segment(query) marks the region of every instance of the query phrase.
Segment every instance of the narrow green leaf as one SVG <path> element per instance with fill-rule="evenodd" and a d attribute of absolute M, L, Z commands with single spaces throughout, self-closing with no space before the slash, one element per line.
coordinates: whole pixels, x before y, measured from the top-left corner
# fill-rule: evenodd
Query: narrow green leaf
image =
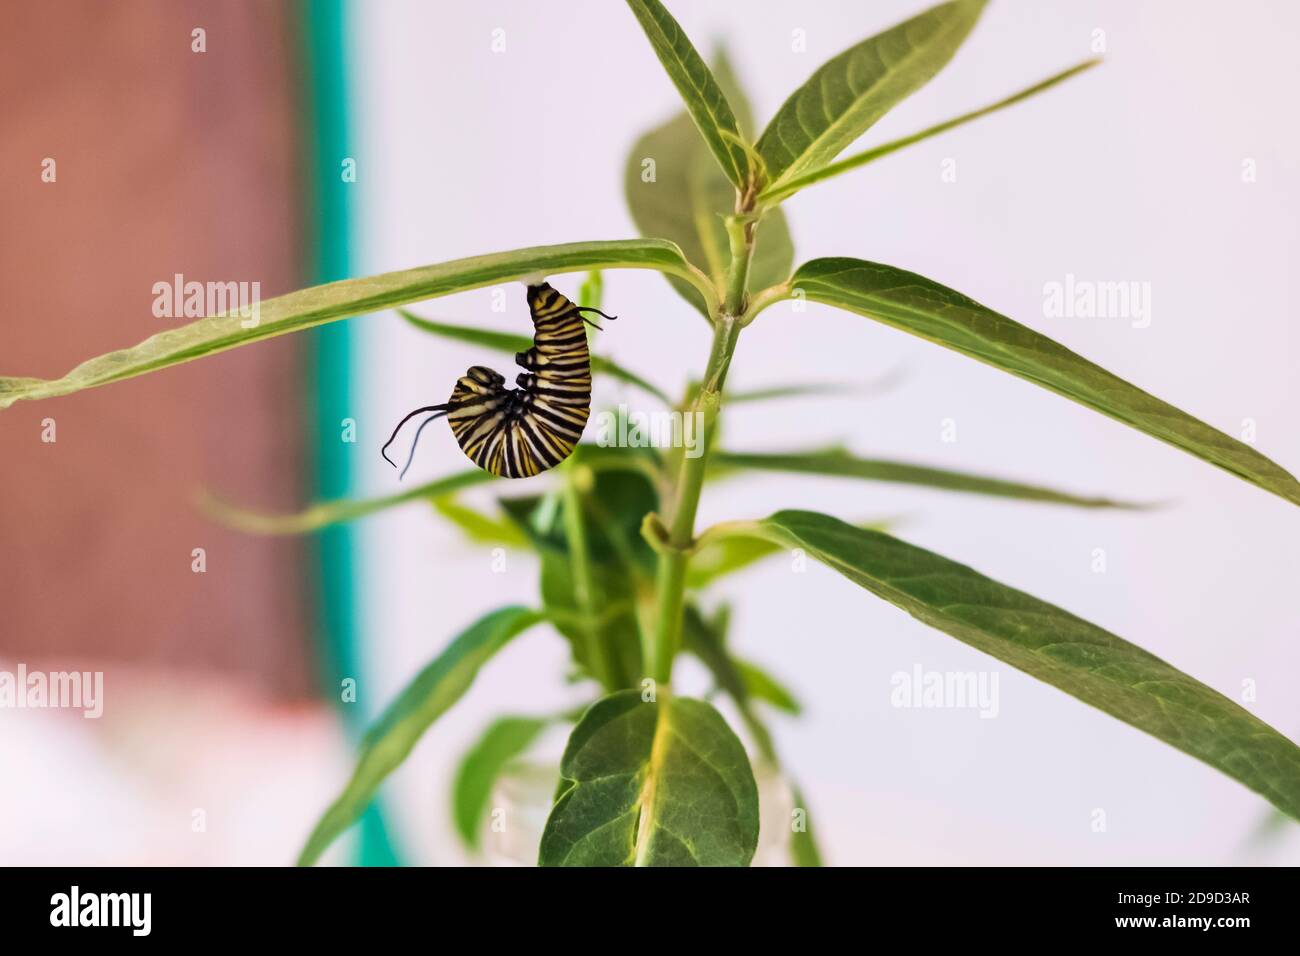
<path fill-rule="evenodd" d="M 727 632 L 730 616 L 730 607 L 724 604 L 712 618 L 706 618 L 695 604 L 687 604 L 684 609 L 683 624 L 683 648 L 698 658 L 711 674 L 718 687 L 732 699 L 760 757 L 775 767 L 778 763 L 774 744 L 770 732 L 753 708 L 749 690 L 740 663 L 730 652 L 727 645 Z"/>
<path fill-rule="evenodd" d="M 841 395 L 854 391 L 851 385 L 830 383 L 830 384 L 803 384 L 778 386 L 727 393 L 726 405 L 732 405 L 765 401 L 822 396 Z"/>
<path fill-rule="evenodd" d="M 712 461 L 723 468 L 743 468 L 853 478 L 913 485 L 960 492 L 1089 508 L 1140 508 L 1145 506 L 1099 497 L 1083 497 L 1043 487 L 914 464 L 856 457 L 840 447 L 801 453 L 755 453 L 715 452 Z"/>
<path fill-rule="evenodd" d="M 1247 840 L 1247 846 L 1260 847 L 1273 843 L 1296 821 L 1275 807 L 1267 810 L 1259 817 Z"/>
<path fill-rule="evenodd" d="M 452 790 L 453 817 L 459 835 L 467 848 L 476 851 L 480 849 L 483 823 L 487 815 L 492 789 L 497 779 L 510 762 L 527 750 L 551 721 L 546 718 L 519 716 L 509 716 L 496 719 L 484 732 L 475 744 L 463 757 L 454 779 Z"/>
<path fill-rule="evenodd" d="M 792 784 L 792 790 L 796 810 L 803 810 L 802 826 L 793 826 L 790 846 L 792 859 L 796 867 L 819 867 L 823 865 L 820 851 L 816 841 L 811 820 L 811 814 L 806 801 L 799 787 Z"/>
<path fill-rule="evenodd" d="M 709 68 L 671 14 L 656 0 L 628 0 L 628 4 L 647 36 L 656 54 L 681 96 L 694 124 L 728 180 L 738 189 L 745 189 L 750 177 L 749 160 L 744 148 L 727 138 L 727 134 L 739 139 L 740 133 L 734 112 Z"/>
<path fill-rule="evenodd" d="M 603 295 L 603 273 L 598 269 L 592 269 L 579 287 L 578 301 L 580 305 L 589 307 L 598 308 L 602 305 Z"/>
<path fill-rule="evenodd" d="M 633 581 L 622 563 L 596 564 L 592 570 L 588 602 L 583 602 L 569 554 L 548 550 L 541 551 L 540 593 L 545 611 L 558 631 L 569 641 L 573 660 L 585 675 L 615 688 L 635 685 L 643 672 L 642 647 L 635 616 Z"/>
<path fill-rule="evenodd" d="M 738 658 L 734 658 L 734 663 L 746 690 L 750 698 L 763 701 L 784 712 L 796 716 L 802 712 L 802 706 L 789 690 L 767 671 L 751 662 Z"/>
<path fill-rule="evenodd" d="M 760 203 L 774 203 L 782 201 L 803 188 L 862 166 L 907 147 L 1023 101 L 1101 63 L 1099 58 L 1087 60 L 1001 100 L 912 134 L 870 149 L 840 161 L 821 167 L 801 176 L 786 180 L 779 188 L 764 190 L 758 197 Z"/>
<path fill-rule="evenodd" d="M 529 336 L 438 322 L 417 316 L 407 310 L 399 309 L 398 313 L 407 322 L 425 332 L 458 341 L 480 346 L 511 355 L 528 350 L 534 344 Z M 598 355 L 592 355 L 592 369 L 594 373 L 607 375 L 635 386 L 655 396 L 670 406 L 673 402 L 665 392 L 629 370 L 608 359 Z"/>
<path fill-rule="evenodd" d="M 594 268 L 646 268 L 668 273 L 693 283 L 712 306 L 716 301 L 716 290 L 704 276 L 688 264 L 677 245 L 663 240 L 640 239 L 576 243 L 529 248 L 462 259 L 440 264 L 316 286 L 259 303 L 255 326 L 244 327 L 255 319 L 232 315 L 204 318 L 184 326 L 158 333 L 137 345 L 85 361 L 60 379 L 0 378 L 0 409 L 20 400 L 58 396 L 155 371 L 260 340 L 375 311 L 541 273 L 562 273 Z"/>
<path fill-rule="evenodd" d="M 448 494 L 432 499 L 432 506 L 437 513 L 458 528 L 470 542 L 481 545 L 502 546 L 523 550 L 530 547 L 531 541 L 513 521 L 491 516 L 463 504 Z"/>
<path fill-rule="evenodd" d="M 298 535 L 313 532 L 331 525 L 353 521 L 390 508 L 416 501 L 433 499 L 476 485 L 495 480 L 495 476 L 478 468 L 451 475 L 395 494 L 360 500 L 339 500 L 316 503 L 301 512 L 291 513 L 267 513 L 236 506 L 206 490 L 200 491 L 196 502 L 199 508 L 220 524 L 246 533 L 264 535 Z"/>
<path fill-rule="evenodd" d="M 345 789 L 317 823 L 298 860 L 298 866 L 311 866 L 328 846 L 357 819 L 371 801 L 383 780 L 404 761 L 425 731 L 466 692 L 482 666 L 518 634 L 542 619 L 536 611 L 512 605 L 487 614 L 463 632 L 402 691 L 364 738 L 356 768 Z"/>
<path fill-rule="evenodd" d="M 728 535 L 711 541 L 702 542 L 698 550 L 691 558 L 687 571 L 687 586 L 696 589 L 704 588 L 720 578 L 745 568 L 781 550 L 778 545 L 762 537 L 745 537 Z"/>
<path fill-rule="evenodd" d="M 968 297 L 912 272 L 847 257 L 812 260 L 798 269 L 791 283 L 811 300 L 856 312 L 956 351 L 1044 387 L 1216 465 L 1294 503 L 1300 504 L 1300 485 L 1293 476 L 1249 446 L 1230 437 L 1123 380 L 1050 339 L 983 306 Z"/>
<path fill-rule="evenodd" d="M 678 697 L 658 702 L 643 702 L 640 691 L 629 689 L 601 699 L 586 712 L 572 733 L 561 764 L 561 791 L 543 832 L 538 862 L 544 866 L 747 866 L 756 850 L 759 826 L 757 789 L 745 749 L 720 715 L 706 702 Z"/>
<path fill-rule="evenodd" d="M 686 583 L 689 588 L 702 589 L 711 585 L 721 578 L 744 569 L 783 550 L 778 543 L 760 535 L 744 532 L 750 522 L 716 524 L 699 537 L 687 568 Z M 861 525 L 874 530 L 888 530 L 897 519 L 882 519 Z M 735 473 L 718 464 L 723 477 Z"/>
<path fill-rule="evenodd" d="M 592 659 L 592 638 L 600 641 L 616 686 L 635 686 L 644 672 L 636 609 L 638 590 L 653 570 L 656 556 L 639 532 L 643 517 L 658 506 L 657 490 L 648 476 L 640 470 L 603 469 L 594 471 L 592 486 L 580 492 L 587 549 L 591 557 L 591 578 L 585 599 L 579 594 L 567 532 L 566 495 L 513 497 L 500 500 L 503 509 L 542 557 L 540 587 L 544 608 L 571 647 L 575 661 L 585 673 L 598 674 L 601 663 Z"/>
<path fill-rule="evenodd" d="M 730 253 L 723 217 L 735 211 L 736 189 L 713 161 L 687 114 L 682 113 L 639 138 L 629 152 L 624 177 L 625 196 L 633 220 L 642 236 L 666 238 L 679 245 L 687 259 L 703 270 L 719 288 L 724 281 Z M 783 282 L 790 275 L 794 251 L 785 216 L 776 208 L 762 217 L 748 279 L 751 292 Z M 749 105 L 724 50 L 714 56 L 714 74 L 728 101 L 734 106 L 742 132 L 750 128 Z M 711 312 L 696 287 L 671 274 L 667 278 L 677 291 L 707 317 Z"/>
<path fill-rule="evenodd" d="M 1229 775 L 1300 819 L 1300 747 L 1229 699 L 1133 644 L 1061 609 L 988 578 L 970 568 L 881 533 L 860 529 L 825 515 L 803 511 L 781 511 L 756 525 L 787 546 L 799 547 L 851 581 L 924 622 L 1155 737 Z"/>
<path fill-rule="evenodd" d="M 932 8 L 837 55 L 817 70 L 779 109 L 756 145 L 766 165 L 771 193 L 779 191 L 786 183 L 830 162 L 896 104 L 926 83 L 949 61 L 974 26 L 985 4 L 985 0 L 955 0 Z"/>
<path fill-rule="evenodd" d="M 444 323 L 418 316 L 408 310 L 399 308 L 397 312 L 406 322 L 422 331 L 442 337 L 490 349 L 505 354 L 512 354 L 526 350 L 532 346 L 532 339 L 529 335 L 492 330 L 469 326 Z"/>

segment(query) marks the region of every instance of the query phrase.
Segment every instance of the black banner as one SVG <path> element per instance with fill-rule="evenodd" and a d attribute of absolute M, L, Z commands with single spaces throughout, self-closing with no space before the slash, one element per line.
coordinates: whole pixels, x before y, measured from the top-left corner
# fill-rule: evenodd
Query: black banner
<path fill-rule="evenodd" d="M 1296 928 L 1296 873 L 1286 869 L 862 869 L 713 871 L 651 870 L 636 872 L 515 869 L 290 870 L 264 869 L 43 869 L 0 869 L 0 922 L 6 942 L 76 935 L 79 944 L 142 939 L 211 941 L 381 939 L 431 931 L 430 943 L 451 933 L 491 931 L 494 945 L 513 934 L 560 930 L 552 944 L 574 932 L 594 939 L 597 926 L 634 940 L 652 921 L 686 943 L 696 931 L 704 938 L 738 932 L 747 937 L 776 922 L 794 931 L 844 929 L 856 935 L 917 930 L 924 939 L 1042 939 L 1045 932 L 1062 939 L 1130 936 L 1149 941 L 1201 935 L 1226 945 L 1262 930 L 1271 935 Z"/>

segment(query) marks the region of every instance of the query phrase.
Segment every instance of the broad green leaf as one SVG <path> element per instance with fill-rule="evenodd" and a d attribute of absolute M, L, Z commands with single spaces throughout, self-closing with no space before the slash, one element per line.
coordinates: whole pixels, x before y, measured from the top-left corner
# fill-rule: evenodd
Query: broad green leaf
<path fill-rule="evenodd" d="M 528 350 L 534 342 L 529 336 L 443 323 L 419 317 L 404 309 L 398 309 L 399 315 L 410 324 L 426 332 L 450 339 L 480 346 L 511 355 Z M 604 374 L 635 386 L 655 396 L 670 406 L 673 402 L 665 392 L 629 370 L 602 356 L 591 355 L 593 373 Z"/>
<path fill-rule="evenodd" d="M 711 619 L 706 619 L 695 606 L 687 604 L 683 624 L 684 647 L 699 658 L 713 676 L 718 686 L 730 696 L 749 732 L 760 756 L 770 767 L 773 773 L 780 773 L 779 761 L 770 732 L 751 706 L 754 699 L 764 699 L 791 713 L 797 714 L 800 708 L 796 701 L 779 683 L 758 668 L 733 656 L 727 648 L 727 633 L 730 611 L 728 605 L 722 605 Z M 809 813 L 797 786 L 791 783 L 795 811 L 802 811 L 802 816 L 790 819 L 791 832 L 790 849 L 795 866 L 821 866 L 820 854 L 814 840 Z"/>
<path fill-rule="evenodd" d="M 722 468 L 739 468 L 844 477 L 914 485 L 953 491 L 1089 508 L 1138 508 L 1143 506 L 1099 497 L 1082 497 L 1043 487 L 914 464 L 856 457 L 840 447 L 800 453 L 756 453 L 716 452 L 712 461 Z"/>
<path fill-rule="evenodd" d="M 510 547 L 518 549 L 527 549 L 531 543 L 528 537 L 511 521 L 485 514 L 460 502 L 449 494 L 432 499 L 432 506 L 438 514 L 456 526 L 474 544 Z"/>
<path fill-rule="evenodd" d="M 858 585 L 930 625 L 1149 734 L 1231 776 L 1294 817 L 1300 818 L 1300 747 L 1236 703 L 1133 644 L 1059 608 L 981 575 L 975 570 L 882 533 L 860 529 L 824 515 L 803 511 L 783 511 L 755 524 L 786 546 L 799 547 Z"/>
<path fill-rule="evenodd" d="M 656 702 L 643 702 L 640 691 L 630 689 L 599 700 L 586 712 L 571 735 L 561 765 L 561 791 L 543 832 L 538 862 L 544 866 L 747 866 L 756 850 L 759 824 L 757 789 L 745 749 L 720 715 L 706 702 L 678 697 Z"/>
<path fill-rule="evenodd" d="M 1100 58 L 1087 60 L 997 102 L 884 144 L 786 181 L 779 188 L 764 190 L 758 197 L 760 203 L 777 203 L 806 187 L 862 166 L 907 147 L 1018 103 L 1046 90 L 1071 77 L 1101 63 Z"/>
<path fill-rule="evenodd" d="M 633 220 L 642 236 L 670 239 L 679 245 L 687 259 L 699 267 L 719 286 L 723 284 L 730 253 L 723 217 L 734 212 L 737 191 L 712 160 L 687 114 L 683 113 L 637 139 L 629 153 L 624 178 L 625 197 Z M 748 280 L 751 292 L 775 285 L 789 277 L 793 261 L 793 246 L 784 216 L 778 208 L 765 215 L 757 231 L 757 240 Z M 723 50 L 714 57 L 714 74 L 728 101 L 733 104 L 742 132 L 750 129 L 749 106 Z M 708 317 L 708 305 L 694 286 L 670 274 L 667 278 L 678 292 Z M 645 161 L 653 161 L 653 178 Z"/>
<path fill-rule="evenodd" d="M 155 371 L 260 340 L 375 311 L 541 273 L 550 274 L 597 268 L 646 268 L 672 274 L 695 284 L 710 305 L 716 298 L 716 291 L 707 279 L 686 262 L 678 246 L 664 240 L 642 239 L 572 243 L 496 253 L 379 275 L 339 281 L 295 292 L 260 303 L 255 326 L 243 327 L 255 320 L 237 314 L 206 318 L 156 334 L 137 345 L 86 361 L 59 379 L 0 378 L 0 409 L 20 400 L 46 398 L 66 394 Z"/>
<path fill-rule="evenodd" d="M 815 837 L 811 819 L 811 813 L 799 787 L 792 784 L 792 790 L 796 811 L 803 810 L 802 826 L 796 825 L 792 826 L 790 849 L 793 862 L 796 867 L 822 867 L 822 858 Z"/>
<path fill-rule="evenodd" d="M 896 104 L 926 83 L 949 61 L 974 26 L 985 4 L 985 0 L 955 0 L 932 8 L 915 17 L 846 50 L 820 67 L 780 108 L 757 143 L 757 150 L 766 166 L 769 192 L 777 192 L 788 182 L 829 163 Z"/>
<path fill-rule="evenodd" d="M 266 535 L 295 535 L 309 533 L 331 525 L 353 521 L 387 509 L 415 501 L 430 500 L 476 485 L 495 480 L 495 476 L 476 468 L 448 476 L 395 494 L 360 500 L 339 500 L 316 503 L 299 513 L 267 513 L 244 508 L 227 502 L 208 491 L 201 492 L 197 500 L 199 508 L 221 524 L 246 533 Z"/>
<path fill-rule="evenodd" d="M 481 832 L 487 813 L 493 786 L 503 770 L 517 757 L 526 751 L 551 721 L 546 718 L 519 716 L 500 717 L 490 725 L 475 744 L 463 757 L 453 782 L 452 793 L 453 816 L 457 831 L 467 848 L 477 851 L 481 844 Z"/>
<path fill-rule="evenodd" d="M 671 15 L 658 0 L 627 0 L 629 5 L 670 78 L 680 93 L 690 117 L 728 180 L 738 189 L 744 189 L 750 181 L 749 157 L 737 140 L 741 137 L 738 123 L 731 107 L 709 68 Z"/>
<path fill-rule="evenodd" d="M 329 845 L 357 819 L 372 800 L 383 780 L 404 761 L 427 728 L 465 694 L 481 667 L 519 633 L 541 620 L 541 614 L 523 607 L 511 606 L 487 614 L 463 632 L 402 691 L 364 738 L 356 768 L 344 790 L 318 822 L 299 857 L 298 866 L 311 866 Z"/>
<path fill-rule="evenodd" d="M 748 661 L 738 658 L 732 658 L 748 695 L 752 699 L 761 700 L 787 713 L 796 716 L 802 712 L 802 706 L 790 691 L 766 670 Z"/>
<path fill-rule="evenodd" d="M 1294 503 L 1300 504 L 1300 485 L 1293 476 L 1249 446 L 1230 437 L 1123 380 L 1050 339 L 946 287 L 911 272 L 854 258 L 815 259 L 801 267 L 790 282 L 811 300 L 856 312 L 956 351 L 1044 387 L 1131 426 L 1220 467 Z"/>

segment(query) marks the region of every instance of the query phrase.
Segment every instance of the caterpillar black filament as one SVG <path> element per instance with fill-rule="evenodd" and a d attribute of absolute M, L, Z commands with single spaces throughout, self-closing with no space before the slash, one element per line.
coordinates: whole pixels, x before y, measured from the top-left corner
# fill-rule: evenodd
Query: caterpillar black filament
<path fill-rule="evenodd" d="M 573 453 L 590 413 L 592 378 L 585 323 L 595 325 L 582 314 L 591 311 L 607 319 L 615 319 L 596 309 L 576 305 L 545 282 L 527 287 L 528 303 L 534 327 L 533 348 L 515 355 L 516 364 L 525 370 L 516 377 L 517 388 L 506 388 L 504 376 L 489 368 L 474 365 L 459 379 L 447 403 L 417 408 L 402 419 L 380 453 L 396 467 L 386 452 L 408 420 L 423 413 L 430 413 L 417 430 L 402 476 L 409 469 L 421 432 L 432 420 L 445 416 L 463 452 L 477 465 L 494 475 L 509 478 L 530 477 L 554 467 Z"/>

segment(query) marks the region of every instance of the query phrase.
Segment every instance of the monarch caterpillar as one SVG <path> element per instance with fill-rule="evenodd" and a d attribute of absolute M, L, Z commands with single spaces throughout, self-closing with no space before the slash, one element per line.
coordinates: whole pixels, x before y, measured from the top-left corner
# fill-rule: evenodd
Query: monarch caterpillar
<path fill-rule="evenodd" d="M 463 452 L 478 466 L 494 475 L 509 478 L 530 477 L 554 467 L 570 455 L 579 440 L 590 413 L 591 391 L 591 361 L 583 322 L 601 328 L 582 313 L 594 312 L 609 320 L 616 319 L 594 308 L 578 306 L 545 282 L 527 287 L 527 299 L 534 327 L 533 348 L 516 354 L 515 363 L 525 370 L 516 377 L 517 388 L 506 388 L 504 375 L 483 366 L 472 366 L 457 382 L 448 403 L 417 408 L 401 419 L 380 454 L 396 468 L 386 451 L 408 420 L 424 412 L 432 413 L 420 425 L 399 478 L 409 469 L 421 432 L 432 420 L 445 416 Z"/>

